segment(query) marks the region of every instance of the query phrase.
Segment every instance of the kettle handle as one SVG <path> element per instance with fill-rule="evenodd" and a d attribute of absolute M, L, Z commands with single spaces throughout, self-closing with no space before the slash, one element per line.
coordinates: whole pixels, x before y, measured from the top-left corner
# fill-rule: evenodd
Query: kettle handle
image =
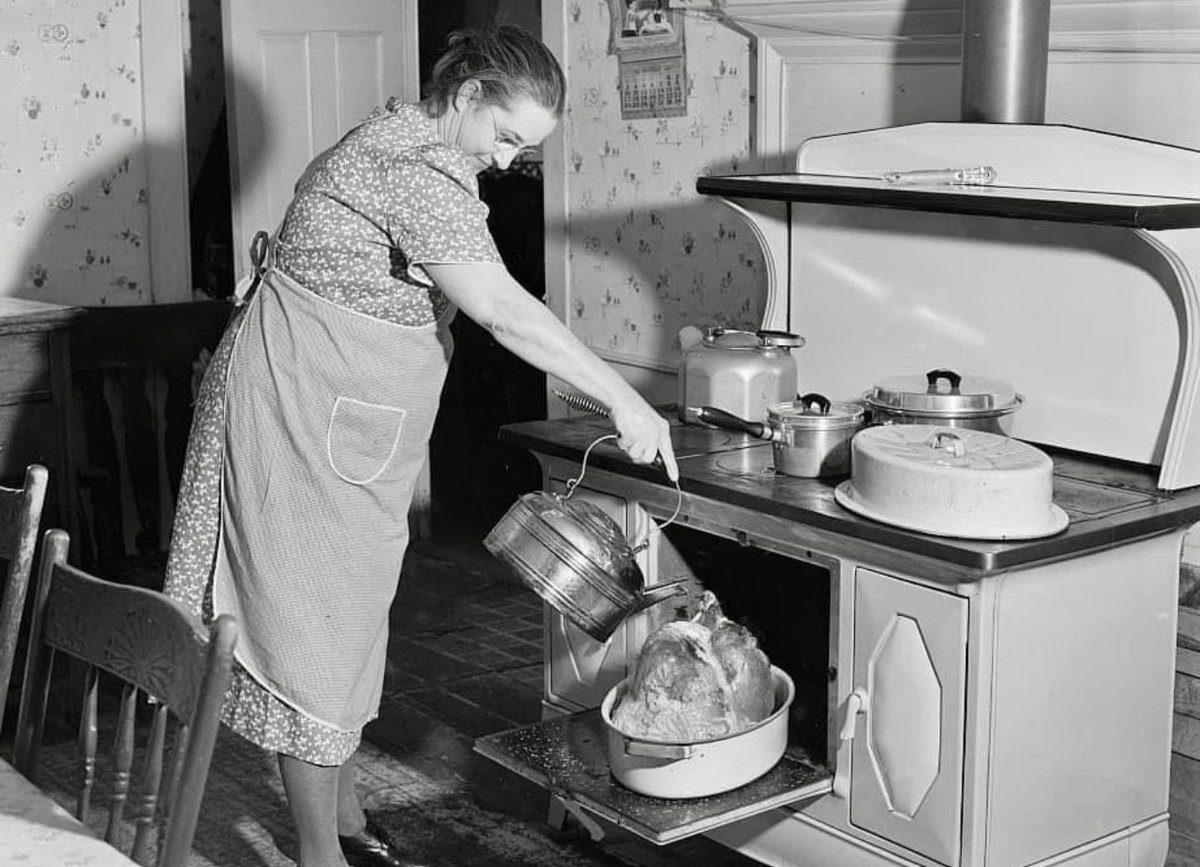
<path fill-rule="evenodd" d="M 778 330 L 762 329 L 755 332 L 762 345 L 788 349 L 803 347 L 806 343 L 805 338 L 795 333 Z"/>

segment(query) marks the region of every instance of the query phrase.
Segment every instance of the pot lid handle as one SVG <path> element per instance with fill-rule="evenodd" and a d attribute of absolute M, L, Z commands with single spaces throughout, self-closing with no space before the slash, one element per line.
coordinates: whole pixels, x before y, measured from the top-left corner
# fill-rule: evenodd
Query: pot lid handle
<path fill-rule="evenodd" d="M 959 394 L 962 376 L 953 370 L 940 368 L 928 371 L 926 375 L 927 381 L 927 393 L 932 394 L 939 394 L 938 383 L 940 379 L 946 379 L 950 386 L 950 394 Z"/>
<path fill-rule="evenodd" d="M 927 439 L 926 443 L 930 448 L 935 450 L 940 449 L 948 451 L 955 458 L 962 458 L 965 453 L 965 445 L 961 437 L 956 433 L 946 430 L 938 430 Z"/>
<path fill-rule="evenodd" d="M 808 413 L 815 404 L 817 412 L 822 415 L 828 415 L 831 407 L 831 402 L 825 395 L 815 392 L 811 392 L 798 397 L 797 403 L 801 406 L 806 414 Z"/>

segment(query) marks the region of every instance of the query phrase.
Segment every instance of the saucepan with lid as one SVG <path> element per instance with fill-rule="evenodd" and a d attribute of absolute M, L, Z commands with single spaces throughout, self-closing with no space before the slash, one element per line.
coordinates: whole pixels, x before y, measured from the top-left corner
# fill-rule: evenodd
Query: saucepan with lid
<path fill-rule="evenodd" d="M 855 433 L 864 426 L 865 407 L 857 401 L 831 401 L 825 396 L 816 392 L 802 395 L 798 400 L 775 403 L 769 407 L 767 423 L 740 418 L 711 406 L 695 407 L 694 417 L 716 426 L 747 433 L 754 437 L 772 442 L 775 471 L 786 475 L 808 478 L 840 476 L 850 472 L 850 443 Z"/>
<path fill-rule="evenodd" d="M 872 424 L 930 424 L 979 430 L 1006 435 L 1010 432 L 1012 416 L 1023 404 L 1023 398 L 1010 383 L 1000 379 L 974 375 L 964 375 L 950 369 L 938 368 L 925 373 L 890 377 L 877 382 L 865 398 Z"/>
<path fill-rule="evenodd" d="M 484 547 L 552 607 L 598 642 L 605 642 L 628 616 L 686 592 L 684 580 L 648 587 L 635 556 L 649 544 L 649 536 L 636 546 L 631 546 L 617 523 L 597 506 L 583 499 L 571 499 L 586 470 L 588 456 L 595 445 L 616 435 L 607 435 L 594 441 L 584 454 L 579 477 L 568 482 L 565 494 L 537 491 L 522 495 L 484 538 Z M 677 484 L 680 500 L 674 515 L 662 526 L 675 520 L 683 497 Z"/>

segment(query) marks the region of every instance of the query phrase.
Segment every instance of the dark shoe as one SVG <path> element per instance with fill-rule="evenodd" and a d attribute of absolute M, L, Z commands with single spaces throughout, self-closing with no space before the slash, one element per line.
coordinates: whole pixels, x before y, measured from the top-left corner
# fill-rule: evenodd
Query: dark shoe
<path fill-rule="evenodd" d="M 368 817 L 366 826 L 358 833 L 348 836 L 339 835 L 340 848 L 350 867 L 425 867 L 420 863 L 406 858 L 384 829 Z"/>

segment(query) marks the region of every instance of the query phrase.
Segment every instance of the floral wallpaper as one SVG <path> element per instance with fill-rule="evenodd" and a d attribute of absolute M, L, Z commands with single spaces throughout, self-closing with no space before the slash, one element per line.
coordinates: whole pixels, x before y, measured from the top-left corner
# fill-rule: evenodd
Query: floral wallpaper
<path fill-rule="evenodd" d="M 148 303 L 152 301 L 146 240 L 148 216 L 141 108 L 139 4 L 134 0 L 9 0 L 0 12 L 0 76 L 8 83 L 0 92 L 0 112 L 6 120 L 0 140 L 0 294 L 50 302 L 87 305 Z"/>
<path fill-rule="evenodd" d="M 760 251 L 743 219 L 727 207 L 695 192 L 695 179 L 702 174 L 756 171 L 750 157 L 750 103 L 752 64 L 749 39 L 711 16 L 690 11 L 684 16 L 687 83 L 687 116 L 623 121 L 617 92 L 618 58 L 609 52 L 611 8 L 607 0 L 567 0 L 567 54 L 568 103 L 564 124 L 569 271 L 568 324 L 580 338 L 609 358 L 647 363 L 673 371 L 678 361 L 677 333 L 681 326 L 715 324 L 752 329 L 759 326 L 765 307 L 765 278 Z"/>

